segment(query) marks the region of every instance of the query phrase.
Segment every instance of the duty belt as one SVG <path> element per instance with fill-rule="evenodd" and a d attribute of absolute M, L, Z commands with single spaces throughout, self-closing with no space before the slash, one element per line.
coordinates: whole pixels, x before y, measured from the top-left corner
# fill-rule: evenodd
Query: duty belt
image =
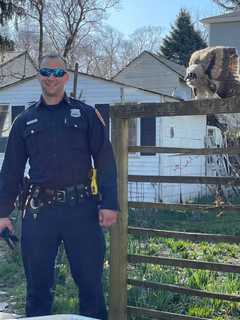
<path fill-rule="evenodd" d="M 98 198 L 92 195 L 91 192 L 90 186 L 82 184 L 77 185 L 68 187 L 64 189 L 54 189 L 46 188 L 36 185 L 30 185 L 28 198 L 27 200 L 26 207 L 29 204 L 32 209 L 36 209 L 44 205 L 50 206 L 56 204 L 61 204 L 76 205 L 77 203 L 81 203 L 87 198 L 93 197 L 91 198 Z"/>

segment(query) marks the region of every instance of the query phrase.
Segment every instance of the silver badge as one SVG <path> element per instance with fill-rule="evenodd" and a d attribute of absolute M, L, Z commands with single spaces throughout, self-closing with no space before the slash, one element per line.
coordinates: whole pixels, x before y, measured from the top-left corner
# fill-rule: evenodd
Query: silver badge
<path fill-rule="evenodd" d="M 81 113 L 79 109 L 73 109 L 69 110 L 71 111 L 71 116 L 74 117 L 80 117 L 81 115 Z"/>

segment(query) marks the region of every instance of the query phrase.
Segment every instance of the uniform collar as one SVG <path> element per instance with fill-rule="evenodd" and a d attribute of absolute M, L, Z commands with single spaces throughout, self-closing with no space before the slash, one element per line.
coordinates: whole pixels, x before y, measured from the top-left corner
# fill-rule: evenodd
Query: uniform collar
<path fill-rule="evenodd" d="M 50 106 L 48 105 L 47 105 L 42 95 L 41 96 L 37 103 L 36 104 L 37 109 L 40 110 L 43 106 L 48 107 Z M 70 105 L 71 101 L 70 103 L 70 99 L 67 95 L 65 91 L 64 94 L 63 98 L 59 103 L 59 105 L 64 102 L 68 105 Z"/>

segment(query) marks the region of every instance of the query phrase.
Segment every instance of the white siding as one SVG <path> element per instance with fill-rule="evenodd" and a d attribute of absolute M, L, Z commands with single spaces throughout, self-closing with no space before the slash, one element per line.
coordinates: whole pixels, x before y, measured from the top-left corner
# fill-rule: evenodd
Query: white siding
<path fill-rule="evenodd" d="M 205 161 L 205 156 L 181 156 L 169 154 L 159 154 L 161 155 L 149 156 L 131 155 L 129 158 L 129 174 L 176 176 L 206 176 Z M 180 117 L 167 117 L 157 118 L 156 129 L 157 134 L 156 139 L 156 145 L 164 147 L 204 148 L 206 132 L 206 116 L 182 116 Z M 206 194 L 206 187 L 202 185 L 184 184 L 169 184 L 133 183 L 129 183 L 129 199 L 132 201 L 151 201 L 155 202 L 160 201 L 172 203 L 198 198 Z M 174 130 L 174 137 L 170 136 L 171 126 Z"/>
<path fill-rule="evenodd" d="M 78 96 L 81 92 L 81 98 L 87 103 L 91 105 L 105 103 L 110 104 L 128 101 L 135 102 L 160 102 L 162 96 L 145 92 L 145 91 L 133 88 L 107 81 L 85 75 L 80 75 L 78 83 Z M 202 147 L 204 144 L 204 140 L 206 128 L 206 116 L 193 116 L 191 117 L 170 117 L 157 119 L 156 124 L 156 145 L 160 146 L 193 147 Z M 166 155 L 144 156 L 137 155 L 129 155 L 129 174 L 154 175 L 204 175 L 205 161 L 197 157 L 183 157 Z M 131 200 L 160 201 L 174 202 L 180 200 L 180 189 L 184 199 L 197 196 L 201 190 L 201 186 L 185 185 L 169 185 L 164 184 L 160 185 L 148 184 L 141 184 L 129 183 L 129 197 Z M 38 99 L 41 92 L 40 86 L 36 78 L 6 88 L 0 89 L 0 103 L 9 103 L 13 105 L 28 105 L 30 102 Z M 72 90 L 72 84 L 73 74 L 70 74 L 70 81 L 65 89 L 69 94 Z M 172 139 L 169 134 L 171 125 L 173 126 L 175 135 Z M 181 163 L 181 173 L 178 167 Z M 169 100 L 165 96 L 164 100 Z"/>
<path fill-rule="evenodd" d="M 145 52 L 133 61 L 115 77 L 114 76 L 114 80 L 139 87 L 157 92 L 162 93 L 169 95 L 174 95 L 180 98 L 187 99 L 191 98 L 191 91 L 182 80 L 179 79 L 179 75 L 152 56 L 146 52 Z"/>
<path fill-rule="evenodd" d="M 105 103 L 108 104 L 121 103 L 121 97 L 122 87 L 124 95 L 123 101 L 136 102 L 144 101 L 147 102 L 160 102 L 161 98 L 160 94 L 154 94 L 141 90 L 114 83 L 110 81 L 106 81 L 85 75 L 79 75 L 78 84 L 78 98 L 81 93 L 81 100 L 85 101 L 88 104 L 92 105 Z M 41 93 L 41 89 L 37 78 L 24 81 L 21 83 L 0 89 L 0 103 L 9 103 L 13 105 L 19 105 L 23 104 L 28 105 L 30 102 L 38 100 Z M 69 95 L 72 91 L 73 85 L 73 73 L 70 73 L 70 80 L 67 84 L 66 91 Z"/>
<path fill-rule="evenodd" d="M 209 25 L 209 46 L 222 46 L 235 47 L 238 51 L 239 56 L 240 54 L 240 38 L 239 34 L 240 28 L 240 21 L 236 21 L 238 22 L 231 22 L 213 23 Z"/>

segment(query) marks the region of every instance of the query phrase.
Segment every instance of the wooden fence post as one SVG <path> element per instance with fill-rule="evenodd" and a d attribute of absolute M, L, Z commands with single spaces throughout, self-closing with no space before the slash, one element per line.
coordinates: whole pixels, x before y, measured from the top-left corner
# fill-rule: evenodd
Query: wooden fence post
<path fill-rule="evenodd" d="M 118 190 L 120 211 L 118 222 L 111 230 L 110 249 L 110 282 L 109 305 L 109 320 L 127 320 L 127 263 L 128 229 L 128 120 L 123 120 L 112 116 L 111 136 L 118 170 Z"/>

